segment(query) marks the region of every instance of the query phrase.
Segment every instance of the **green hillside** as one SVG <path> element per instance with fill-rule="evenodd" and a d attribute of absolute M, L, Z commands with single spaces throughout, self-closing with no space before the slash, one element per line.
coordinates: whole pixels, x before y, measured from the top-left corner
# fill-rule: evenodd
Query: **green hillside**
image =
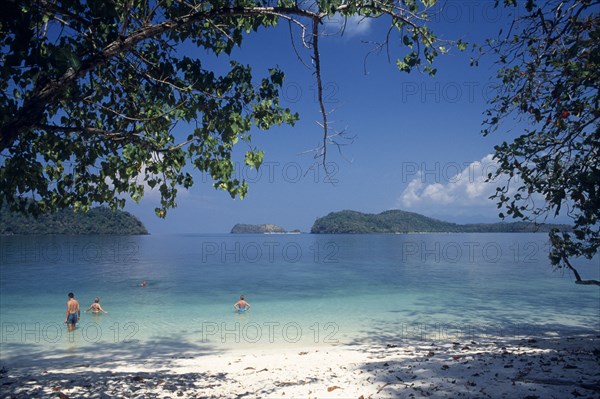
<path fill-rule="evenodd" d="M 378 233 L 449 232 L 547 232 L 552 228 L 558 228 L 562 230 L 570 229 L 565 225 L 551 225 L 547 224 L 537 225 L 523 222 L 480 224 L 458 224 L 427 217 L 421 214 L 399 210 L 391 210 L 376 214 L 370 214 L 349 210 L 333 212 L 316 220 L 311 229 L 311 233 L 322 234 L 340 234 L 349 233 L 353 234 Z"/>
<path fill-rule="evenodd" d="M 41 215 L 37 218 L 9 211 L 7 207 L 1 207 L 0 212 L 0 235 L 34 235 L 63 234 L 78 235 L 83 234 L 132 235 L 149 234 L 142 222 L 130 213 L 122 211 L 113 211 L 105 207 L 92 208 L 88 213 L 76 212 L 70 209 L 65 209 L 53 214 Z"/>

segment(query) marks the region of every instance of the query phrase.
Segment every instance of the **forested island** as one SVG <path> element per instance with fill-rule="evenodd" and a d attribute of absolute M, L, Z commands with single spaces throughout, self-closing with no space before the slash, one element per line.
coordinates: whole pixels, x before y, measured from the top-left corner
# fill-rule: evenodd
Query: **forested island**
<path fill-rule="evenodd" d="M 294 234 L 301 232 L 298 230 L 288 231 L 280 226 L 272 224 L 236 224 L 231 231 L 232 234 Z"/>
<path fill-rule="evenodd" d="M 311 229 L 311 233 L 318 234 L 354 234 L 377 233 L 431 233 L 435 232 L 454 233 L 472 233 L 477 232 L 481 233 L 500 232 L 547 232 L 554 227 L 563 230 L 569 230 L 570 226 L 553 224 L 537 224 L 523 222 L 497 223 L 458 224 L 439 220 L 416 213 L 399 210 L 391 210 L 376 214 L 371 214 L 348 210 L 333 212 L 316 220 Z"/>
<path fill-rule="evenodd" d="M 142 222 L 133 215 L 124 211 L 114 211 L 106 207 L 93 208 L 88 212 L 75 212 L 71 209 L 64 209 L 55 213 L 42 215 L 35 217 L 12 212 L 4 205 L 0 210 L 0 235 L 42 235 L 55 234 L 78 235 L 94 234 L 113 235 L 144 235 L 149 233 Z"/>

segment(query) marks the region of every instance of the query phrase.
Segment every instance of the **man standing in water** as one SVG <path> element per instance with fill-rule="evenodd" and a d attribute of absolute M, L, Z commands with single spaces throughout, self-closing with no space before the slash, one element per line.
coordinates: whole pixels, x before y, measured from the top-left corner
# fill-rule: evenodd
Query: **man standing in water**
<path fill-rule="evenodd" d="M 75 329 L 76 324 L 80 317 L 80 306 L 78 302 L 74 297 L 74 293 L 69 293 L 68 296 L 69 298 L 67 302 L 66 317 L 65 322 L 67 326 L 69 333 Z"/>
<path fill-rule="evenodd" d="M 240 300 L 234 304 L 234 307 L 235 311 L 242 313 L 250 309 L 250 305 L 249 303 L 245 301 L 245 299 L 244 295 L 240 295 Z"/>

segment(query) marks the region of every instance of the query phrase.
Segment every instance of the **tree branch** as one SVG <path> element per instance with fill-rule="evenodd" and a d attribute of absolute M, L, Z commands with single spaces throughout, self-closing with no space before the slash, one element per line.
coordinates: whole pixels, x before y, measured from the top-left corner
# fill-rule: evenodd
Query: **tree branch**
<path fill-rule="evenodd" d="M 179 150 L 194 141 L 192 140 L 194 139 L 185 141 L 167 148 L 158 147 L 145 139 L 142 134 L 133 132 L 127 133 L 114 132 L 87 126 L 78 127 L 41 124 L 32 127 L 39 129 L 56 132 L 82 133 L 86 133 L 93 136 L 102 136 L 113 141 L 119 141 L 128 142 L 133 141 L 137 142 L 141 145 L 150 150 L 158 153 L 171 152 Z"/>
<path fill-rule="evenodd" d="M 327 170 L 326 163 L 328 131 L 327 112 L 326 112 L 323 100 L 323 91 L 321 75 L 320 56 L 319 52 L 318 29 L 319 19 L 313 19 L 313 26 L 312 30 L 313 34 L 313 59 L 315 66 L 315 71 L 317 83 L 317 96 L 323 120 L 322 126 L 323 130 L 323 146 L 322 155 L 323 159 L 322 162 L 326 172 Z"/>
<path fill-rule="evenodd" d="M 567 267 L 572 271 L 575 276 L 576 279 L 575 284 L 588 285 L 596 285 L 600 286 L 600 281 L 596 280 L 582 280 L 581 277 L 578 272 L 570 263 L 567 257 L 566 256 L 562 256 L 562 260 Z"/>

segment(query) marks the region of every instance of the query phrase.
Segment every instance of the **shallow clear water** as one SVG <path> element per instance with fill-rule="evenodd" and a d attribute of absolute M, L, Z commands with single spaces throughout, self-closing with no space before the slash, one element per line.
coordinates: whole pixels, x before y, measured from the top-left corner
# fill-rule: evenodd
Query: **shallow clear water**
<path fill-rule="evenodd" d="M 2 237 L 0 263 L 1 360 L 10 361 L 20 357 L 61 357 L 88 351 L 93 347 L 105 356 L 187 355 L 243 346 L 268 347 L 327 345 L 406 339 L 442 340 L 471 339 L 487 335 L 528 336 L 566 330 L 600 330 L 600 288 L 575 285 L 569 275 L 552 271 L 547 258 L 547 236 L 543 234 L 416 234 L 412 235 L 231 235 Z M 74 334 L 68 334 L 63 322 L 68 291 L 74 292 L 82 307 L 82 318 Z M 579 260 L 575 262 L 587 278 L 600 278 L 600 260 Z M 242 292 L 253 307 L 247 314 L 233 313 L 233 304 Z M 97 295 L 109 315 L 83 314 Z M 148 287 L 140 287 L 141 280 L 147 280 Z"/>

